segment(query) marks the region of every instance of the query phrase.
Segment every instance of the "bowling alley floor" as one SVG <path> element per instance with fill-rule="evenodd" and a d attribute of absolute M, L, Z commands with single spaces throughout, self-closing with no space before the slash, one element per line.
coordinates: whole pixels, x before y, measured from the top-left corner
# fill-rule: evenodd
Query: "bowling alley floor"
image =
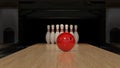
<path fill-rule="evenodd" d="M 18 44 L 9 44 L 9 47 L 1 48 L 0 49 L 0 58 L 2 58 L 16 52 L 21 50 L 27 47 L 29 47 L 29 46 L 21 44 L 20 44 L 16 43 Z M 92 45 L 98 47 L 111 52 L 115 53 L 120 55 L 120 48 L 114 47 L 114 45 L 103 43 L 102 44 L 98 44 Z M 7 44 L 2 44 L 2 45 L 6 45 Z M 0 45 L 0 46 L 1 46 L 1 45 Z"/>

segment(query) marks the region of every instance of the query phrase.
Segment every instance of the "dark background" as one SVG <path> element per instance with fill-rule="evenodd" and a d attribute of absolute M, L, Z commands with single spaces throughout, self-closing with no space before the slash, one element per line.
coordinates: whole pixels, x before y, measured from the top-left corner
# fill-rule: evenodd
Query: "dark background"
<path fill-rule="evenodd" d="M 38 43 L 46 43 L 45 38 L 45 37 L 47 30 L 47 25 L 48 25 L 55 24 L 53 25 L 60 24 L 69 24 L 78 25 L 79 40 L 79 43 L 85 43 L 98 44 L 104 42 L 105 42 L 105 1 L 103 0 L 62 0 L 58 1 L 54 0 L 44 0 L 35 1 L 37 0 L 32 0 L 30 1 L 20 1 L 19 4 L 19 29 L 20 33 L 19 34 L 19 38 L 21 43 L 31 44 Z"/>

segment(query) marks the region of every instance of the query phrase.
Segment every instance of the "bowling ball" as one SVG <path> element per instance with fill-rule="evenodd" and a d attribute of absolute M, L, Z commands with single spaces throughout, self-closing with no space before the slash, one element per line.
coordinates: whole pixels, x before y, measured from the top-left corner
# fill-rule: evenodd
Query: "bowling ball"
<path fill-rule="evenodd" d="M 69 51 L 74 47 L 75 43 L 75 39 L 73 35 L 69 33 L 66 32 L 61 34 L 57 37 L 57 45 L 60 50 L 61 48 L 61 50 L 66 52 Z"/>

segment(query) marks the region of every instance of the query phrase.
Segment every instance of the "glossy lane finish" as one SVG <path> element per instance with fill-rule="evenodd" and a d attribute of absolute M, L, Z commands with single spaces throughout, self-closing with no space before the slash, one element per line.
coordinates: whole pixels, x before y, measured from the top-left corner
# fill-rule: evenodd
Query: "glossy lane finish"
<path fill-rule="evenodd" d="M 72 50 L 68 52 L 64 52 L 59 49 L 58 48 L 56 44 L 36 44 L 34 45 L 33 45 L 29 47 L 17 52 L 5 57 L 1 59 L 0 60 L 0 68 L 120 68 L 120 55 L 115 54 L 111 52 L 107 51 L 104 50 L 93 46 L 88 44 L 81 44 L 75 45 L 75 46 Z"/>

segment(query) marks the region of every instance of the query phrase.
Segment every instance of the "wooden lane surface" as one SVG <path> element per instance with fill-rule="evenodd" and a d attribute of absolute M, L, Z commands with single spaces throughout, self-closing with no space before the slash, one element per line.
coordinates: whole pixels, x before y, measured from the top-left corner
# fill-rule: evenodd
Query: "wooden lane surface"
<path fill-rule="evenodd" d="M 106 51 L 102 49 L 98 48 L 88 44 L 83 44 L 75 45 L 75 46 L 71 51 L 67 52 L 63 52 L 57 48 L 58 47 L 54 44 L 55 45 L 49 44 L 51 45 L 43 44 L 37 44 L 33 45 L 27 48 L 10 55 L 1 59 L 0 60 L 0 68 L 120 68 L 120 55 L 115 54 L 111 52 Z"/>

